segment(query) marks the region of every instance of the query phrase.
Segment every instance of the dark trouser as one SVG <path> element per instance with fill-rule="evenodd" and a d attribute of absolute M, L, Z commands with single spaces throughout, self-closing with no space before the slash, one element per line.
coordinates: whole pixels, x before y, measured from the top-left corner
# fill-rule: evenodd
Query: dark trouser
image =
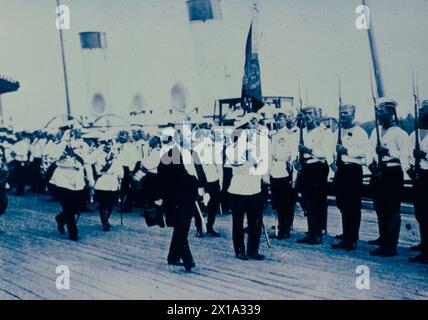
<path fill-rule="evenodd" d="M 228 192 L 228 189 L 230 185 L 233 175 L 233 169 L 230 167 L 223 167 L 223 178 L 221 192 L 221 200 L 220 200 L 222 207 L 223 211 L 225 212 L 231 209 L 231 205 Z"/>
<path fill-rule="evenodd" d="M 100 219 L 103 226 L 108 226 L 109 224 L 109 219 L 112 213 L 114 205 L 117 199 L 118 193 L 117 191 L 108 191 L 96 190 L 95 196 L 97 200 L 99 203 L 99 209 Z"/>
<path fill-rule="evenodd" d="M 17 161 L 15 161 L 15 172 L 16 192 L 19 194 L 24 194 L 27 175 L 27 166 L 25 162 Z"/>
<path fill-rule="evenodd" d="M 210 196 L 210 200 L 207 207 L 208 214 L 207 225 L 207 229 L 208 231 L 212 230 L 214 225 L 217 213 L 219 209 L 220 195 L 220 185 L 218 180 L 213 182 L 209 182 L 207 185 L 207 192 L 208 192 Z"/>
<path fill-rule="evenodd" d="M 41 158 L 34 158 L 29 167 L 31 180 L 30 182 L 32 191 L 37 192 L 41 192 L 43 183 L 41 173 Z"/>
<path fill-rule="evenodd" d="M 402 168 L 398 166 L 396 167 L 386 167 L 382 169 L 380 177 L 372 177 L 372 184 L 374 193 L 373 197 L 374 205 L 378 219 L 378 223 L 380 238 L 380 245 L 381 249 L 390 249 L 395 250 L 398 244 L 401 221 L 400 209 L 402 196 L 404 189 L 404 181 Z"/>
<path fill-rule="evenodd" d="M 420 170 L 419 179 L 414 185 L 414 190 L 415 202 L 414 200 L 415 214 L 416 218 L 419 224 L 421 240 L 422 250 L 421 250 L 423 255 L 428 256 L 428 170 Z"/>
<path fill-rule="evenodd" d="M 7 208 L 8 204 L 7 192 L 5 186 L 5 184 L 1 184 L 3 185 L 0 185 L 0 216 L 4 214 Z"/>
<path fill-rule="evenodd" d="M 272 176 L 270 180 L 271 184 L 271 188 L 272 196 L 273 203 L 277 212 L 279 227 L 279 233 L 289 233 L 294 221 L 294 214 L 295 196 L 293 193 L 291 182 L 291 177 L 279 178 L 272 178 Z"/>
<path fill-rule="evenodd" d="M 90 189 L 86 187 L 84 189 L 80 191 L 80 197 L 81 211 L 86 210 L 88 207 L 88 203 L 90 199 Z"/>
<path fill-rule="evenodd" d="M 301 174 L 301 183 L 302 205 L 307 214 L 308 232 L 310 237 L 322 237 L 322 231 L 324 224 L 327 196 L 327 181 L 329 168 L 327 163 L 316 162 L 311 164 L 305 164 L 302 169 Z"/>
<path fill-rule="evenodd" d="M 76 215 L 80 213 L 81 203 L 81 195 L 80 191 L 75 191 L 63 188 L 57 188 L 59 200 L 62 208 L 62 212 L 57 216 L 57 220 L 60 225 L 67 225 L 67 229 L 70 237 L 77 237 L 78 231 L 76 221 Z"/>
<path fill-rule="evenodd" d="M 142 193 L 144 200 L 145 205 L 149 208 L 154 208 L 155 206 L 155 201 L 160 199 L 161 198 L 160 191 L 161 185 L 160 187 L 159 180 L 157 174 L 151 173 L 147 173 L 147 174 L 144 179 L 144 183 Z"/>
<path fill-rule="evenodd" d="M 259 248 L 263 214 L 261 199 L 262 195 L 261 194 L 251 195 L 241 195 L 229 194 L 229 195 L 233 217 L 233 243 L 236 256 L 237 255 L 246 253 L 244 241 L 244 217 L 247 216 L 248 230 L 247 254 L 252 255 L 258 253 Z"/>
<path fill-rule="evenodd" d="M 359 237 L 359 232 L 361 221 L 361 217 L 362 201 L 361 203 L 363 180 L 363 170 L 361 165 L 355 164 L 349 164 L 345 165 L 339 165 L 338 169 L 335 175 L 334 182 L 337 206 L 341 212 L 342 217 L 343 241 L 348 244 L 352 244 L 357 242 Z"/>
<path fill-rule="evenodd" d="M 189 265 L 193 262 L 193 258 L 190 249 L 188 241 L 188 235 L 191 223 L 192 213 L 194 210 L 194 204 L 190 203 L 184 204 L 180 204 L 174 208 L 173 216 L 173 223 L 174 229 L 171 241 L 168 257 L 168 262 L 173 263 L 179 261 L 181 258 L 184 264 L 185 265 Z"/>
<path fill-rule="evenodd" d="M 132 211 L 133 200 L 132 197 L 130 183 L 130 172 L 128 167 L 124 165 L 123 170 L 124 168 L 124 176 L 122 180 L 121 186 L 120 195 L 119 194 L 121 200 L 122 206 L 121 210 L 126 211 Z"/>

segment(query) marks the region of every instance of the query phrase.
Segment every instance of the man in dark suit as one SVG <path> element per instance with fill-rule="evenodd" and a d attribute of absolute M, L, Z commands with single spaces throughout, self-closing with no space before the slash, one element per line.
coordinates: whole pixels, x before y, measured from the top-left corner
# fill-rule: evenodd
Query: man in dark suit
<path fill-rule="evenodd" d="M 195 202 L 199 196 L 205 195 L 203 189 L 205 179 L 197 154 L 190 151 L 191 139 L 191 135 L 186 134 L 188 128 L 176 129 L 174 139 L 175 145 L 168 150 L 164 150 L 161 154 L 161 160 L 158 171 L 163 187 L 163 196 L 168 204 L 169 210 L 167 220 L 174 229 L 168 256 L 168 264 L 173 265 L 183 265 L 188 273 L 195 265 L 188 242 L 188 235 L 192 218 L 196 209 Z M 206 193 L 205 197 L 209 196 Z"/>

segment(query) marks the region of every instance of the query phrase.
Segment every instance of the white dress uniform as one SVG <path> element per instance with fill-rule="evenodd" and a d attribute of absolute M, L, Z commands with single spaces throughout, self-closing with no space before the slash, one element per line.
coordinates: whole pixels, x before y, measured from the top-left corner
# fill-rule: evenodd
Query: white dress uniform
<path fill-rule="evenodd" d="M 389 149 L 389 155 L 383 157 L 382 159 L 386 167 L 402 167 L 403 171 L 407 171 L 409 168 L 409 136 L 404 130 L 397 126 L 394 126 L 383 131 L 382 127 L 379 127 L 379 131 L 381 135 L 381 143 L 382 147 Z M 374 129 L 370 137 L 371 155 L 371 161 L 375 160 L 377 161 L 378 156 L 376 152 L 377 143 L 377 139 L 375 130 Z"/>
<path fill-rule="evenodd" d="M 306 153 L 304 157 L 306 164 L 312 164 L 318 162 L 331 164 L 333 161 L 333 154 L 331 148 L 331 138 L 330 134 L 326 132 L 327 130 L 321 127 L 317 127 L 312 130 L 303 129 L 303 133 L 304 141 L 305 146 L 313 150 L 311 155 L 307 154 Z"/>
<path fill-rule="evenodd" d="M 119 190 L 120 184 L 120 180 L 123 179 L 124 171 L 119 161 L 115 156 L 110 153 L 103 152 L 99 153 L 95 162 L 95 170 L 98 177 L 95 183 L 94 189 L 102 191 L 110 191 L 115 192 Z M 106 164 L 109 157 L 113 157 L 112 163 L 110 167 L 106 172 L 102 172 L 102 170 Z"/>

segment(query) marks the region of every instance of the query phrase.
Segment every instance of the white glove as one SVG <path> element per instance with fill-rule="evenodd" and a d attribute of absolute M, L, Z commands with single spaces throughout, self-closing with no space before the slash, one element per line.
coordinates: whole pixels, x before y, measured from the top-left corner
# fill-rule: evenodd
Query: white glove
<path fill-rule="evenodd" d="M 207 193 L 206 192 L 203 196 L 203 201 L 202 201 L 205 206 L 207 206 L 210 200 L 210 195 Z"/>
<path fill-rule="evenodd" d="M 204 188 L 198 188 L 198 194 L 199 196 L 203 196 L 205 192 L 204 193 Z"/>

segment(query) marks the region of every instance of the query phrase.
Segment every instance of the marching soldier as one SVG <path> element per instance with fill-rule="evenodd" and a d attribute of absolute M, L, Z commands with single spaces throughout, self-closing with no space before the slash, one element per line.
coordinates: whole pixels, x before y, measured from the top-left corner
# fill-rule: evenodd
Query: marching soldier
<path fill-rule="evenodd" d="M 55 186 L 50 183 L 53 174 L 56 168 L 56 162 L 61 156 L 64 150 L 62 139 L 63 133 L 61 129 L 56 132 L 48 135 L 48 141 L 43 151 L 42 156 L 41 172 L 43 183 L 41 188 L 44 192 L 47 185 L 52 197 L 51 201 L 56 201 L 57 196 L 55 190 Z"/>
<path fill-rule="evenodd" d="M 274 116 L 277 132 L 272 136 L 270 150 L 270 188 L 271 188 L 273 204 L 277 212 L 278 222 L 278 230 L 277 239 L 282 239 L 289 238 L 294 219 L 294 193 L 292 187 L 292 162 L 297 158 L 297 144 L 295 138 L 290 132 L 286 125 L 287 121 L 286 111 L 277 109 Z"/>
<path fill-rule="evenodd" d="M 96 182 L 94 187 L 95 191 L 95 197 L 99 203 L 99 209 L 100 219 L 103 227 L 103 231 L 108 232 L 110 229 L 109 219 L 112 213 L 115 202 L 116 203 L 118 196 L 118 192 L 123 174 L 123 168 L 120 163 L 115 152 L 112 147 L 113 141 L 113 137 L 104 137 L 103 151 L 99 153 L 94 166 L 95 178 Z"/>
<path fill-rule="evenodd" d="M 421 241 L 420 245 L 410 248 L 415 251 L 419 249 L 420 255 L 408 259 L 409 261 L 419 263 L 428 264 L 428 182 L 428 104 L 428 100 L 424 100 L 419 111 L 419 123 L 420 145 L 420 150 L 415 149 L 410 152 L 412 156 L 413 160 L 419 160 L 420 166 L 416 176 L 415 174 L 410 174 L 414 181 L 414 194 L 415 198 L 414 201 L 415 215 L 419 224 Z M 411 141 L 411 145 L 414 149 L 416 137 L 415 132 L 413 132 L 410 137 Z"/>
<path fill-rule="evenodd" d="M 380 163 L 373 162 L 369 167 L 372 173 L 372 180 L 374 205 L 378 219 L 379 235 L 378 239 L 368 243 L 379 246 L 379 248 L 370 252 L 369 254 L 384 257 L 388 257 L 395 256 L 398 243 L 401 223 L 400 209 L 402 196 L 404 188 L 404 176 L 403 171 L 407 171 L 409 167 L 408 161 L 409 137 L 407 133 L 398 126 L 398 122 L 396 118 L 396 110 L 397 104 L 394 100 L 387 98 L 382 98 L 378 100 L 377 114 L 380 124 L 381 145 L 378 145 L 375 132 L 371 133 L 370 144 L 372 148 L 372 154 L 375 159 L 379 158 Z"/>
<path fill-rule="evenodd" d="M 119 209 L 124 213 L 128 213 L 132 212 L 133 202 L 133 195 L 131 187 L 131 181 L 134 171 L 136 164 L 139 158 L 138 155 L 138 150 L 135 144 L 131 140 L 127 131 L 119 131 L 118 141 L 120 146 L 119 149 L 119 158 L 122 164 L 124 171 L 124 176 L 121 187 L 120 195 L 122 207 Z"/>
<path fill-rule="evenodd" d="M 308 234 L 296 242 L 300 243 L 314 245 L 322 243 L 322 236 L 323 222 L 325 215 L 325 207 L 327 199 L 327 179 L 329 171 L 328 163 L 331 163 L 332 155 L 330 148 L 329 141 L 325 139 L 324 130 L 319 127 L 319 122 L 317 108 L 313 106 L 303 106 L 303 115 L 306 128 L 303 129 L 304 144 L 299 144 L 299 152 L 303 157 L 303 165 L 300 169 L 300 188 L 302 199 L 302 205 L 307 214 L 308 228 Z"/>
<path fill-rule="evenodd" d="M 161 155 L 161 142 L 159 136 L 151 136 L 149 139 L 147 149 L 144 157 L 141 163 L 141 175 L 144 176 L 145 181 L 143 187 L 146 209 L 153 209 L 160 210 L 160 207 L 157 203 L 160 198 L 161 200 L 161 185 L 158 173 L 158 167 L 160 163 Z"/>
<path fill-rule="evenodd" d="M 30 175 L 32 180 L 31 183 L 31 191 L 41 193 L 44 184 L 43 183 L 41 173 L 42 157 L 43 151 L 45 147 L 47 142 L 46 135 L 43 131 L 39 130 L 34 133 L 34 139 L 30 147 L 30 154 L 31 152 L 30 161 L 30 166 L 29 164 L 30 171 Z"/>
<path fill-rule="evenodd" d="M 81 194 L 86 185 L 85 178 L 85 171 L 89 186 L 93 187 L 94 183 L 92 173 L 92 168 L 86 164 L 83 158 L 78 154 L 80 145 L 70 140 L 70 132 L 66 131 L 64 135 L 62 143 L 63 151 L 62 155 L 56 163 L 56 167 L 52 177 L 50 183 L 56 186 L 60 203 L 62 208 L 62 212 L 56 216 L 58 230 L 62 235 L 65 231 L 64 226 L 67 225 L 69 239 L 73 241 L 78 241 L 78 230 L 76 222 L 76 215 L 80 214 L 82 203 L 82 199 Z"/>
<path fill-rule="evenodd" d="M 335 175 L 334 182 L 337 206 L 341 212 L 342 216 L 342 221 L 343 235 L 340 242 L 332 244 L 332 249 L 344 249 L 347 251 L 352 251 L 356 249 L 359 236 L 359 231 L 361 220 L 363 176 L 363 167 L 366 163 L 369 152 L 369 139 L 367 133 L 359 126 L 355 124 L 355 119 L 356 107 L 352 105 L 340 105 L 340 119 L 339 121 L 342 144 L 337 144 L 335 149 L 336 159 L 334 166 Z"/>
<path fill-rule="evenodd" d="M 27 164 L 29 157 L 30 146 L 28 142 L 24 137 L 23 133 L 19 132 L 16 135 L 17 141 L 12 147 L 11 151 L 11 155 L 13 159 L 14 175 L 16 186 L 16 191 L 15 196 L 23 196 L 25 193 L 25 187 L 27 171 Z"/>

